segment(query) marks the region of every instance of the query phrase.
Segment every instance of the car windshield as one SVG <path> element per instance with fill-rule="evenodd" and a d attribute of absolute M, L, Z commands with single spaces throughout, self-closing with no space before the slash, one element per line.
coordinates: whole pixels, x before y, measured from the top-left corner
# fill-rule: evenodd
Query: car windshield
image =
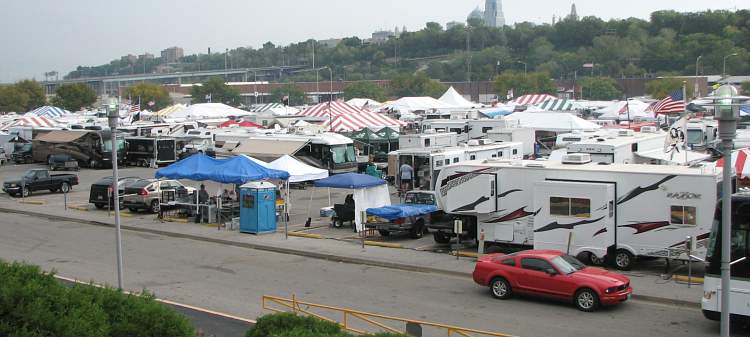
<path fill-rule="evenodd" d="M 434 205 L 435 203 L 433 195 L 428 193 L 407 193 L 405 197 L 404 202 L 408 204 L 415 204 Z"/>
<path fill-rule="evenodd" d="M 576 260 L 575 262 L 571 263 L 572 260 L 575 260 L 573 257 L 565 258 L 565 256 L 558 256 L 550 260 L 560 272 L 564 274 L 569 274 L 577 271 L 581 269 L 582 264 Z"/>

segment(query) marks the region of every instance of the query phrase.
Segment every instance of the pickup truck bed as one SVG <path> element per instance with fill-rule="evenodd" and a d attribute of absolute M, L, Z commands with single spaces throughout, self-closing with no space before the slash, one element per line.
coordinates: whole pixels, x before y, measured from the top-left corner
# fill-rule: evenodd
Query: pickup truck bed
<path fill-rule="evenodd" d="M 367 228 L 376 229 L 383 236 L 388 236 L 393 232 L 409 232 L 412 238 L 421 238 L 427 231 L 426 224 L 430 222 L 433 216 L 438 216 L 444 212 L 438 210 L 436 206 L 432 205 L 416 204 L 399 204 L 395 205 L 367 209 L 368 220 L 365 225 Z"/>

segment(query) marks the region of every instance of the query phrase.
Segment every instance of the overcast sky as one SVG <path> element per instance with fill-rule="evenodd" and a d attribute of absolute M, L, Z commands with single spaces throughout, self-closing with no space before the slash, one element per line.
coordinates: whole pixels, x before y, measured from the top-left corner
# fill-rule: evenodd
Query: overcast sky
<path fill-rule="evenodd" d="M 258 47 L 267 41 L 283 44 L 314 38 L 321 39 L 350 36 L 368 37 L 375 30 L 406 26 L 410 32 L 422 28 L 427 21 L 434 21 L 443 24 L 450 21 L 464 21 L 469 12 L 479 5 L 483 6 L 483 0 L 276 0 L 272 1 L 250 0 L 135 0 L 123 1 L 101 0 L 0 0 L 0 83 L 29 78 L 43 79 L 43 72 L 55 70 L 65 74 L 79 65 L 99 65 L 129 53 L 138 54 L 149 52 L 158 56 L 161 49 L 176 45 L 184 48 L 186 54 L 205 52 L 208 47 L 216 51 L 242 46 Z M 748 8 L 748 0 L 577 0 L 578 16 L 595 15 L 606 19 L 629 17 L 647 18 L 651 12 L 664 9 L 683 11 Z M 506 1 L 502 2 L 508 24 L 525 21 L 550 22 L 553 15 L 567 15 L 572 2 L 561 0 Z"/>

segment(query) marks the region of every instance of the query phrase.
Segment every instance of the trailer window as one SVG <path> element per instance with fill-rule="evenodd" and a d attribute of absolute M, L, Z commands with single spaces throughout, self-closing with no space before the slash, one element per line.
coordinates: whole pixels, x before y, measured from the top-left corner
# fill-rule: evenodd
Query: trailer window
<path fill-rule="evenodd" d="M 676 206 L 672 205 L 670 209 L 670 219 L 671 224 L 696 225 L 696 207 L 688 206 Z"/>
<path fill-rule="evenodd" d="M 590 199 L 578 198 L 556 197 L 550 197 L 550 215 L 583 218 L 590 218 L 591 214 L 591 203 Z"/>
<path fill-rule="evenodd" d="M 445 165 L 449 165 L 450 163 L 450 159 L 445 159 L 444 162 Z"/>
<path fill-rule="evenodd" d="M 453 163 L 458 163 L 459 161 L 459 159 L 457 158 L 453 158 Z"/>

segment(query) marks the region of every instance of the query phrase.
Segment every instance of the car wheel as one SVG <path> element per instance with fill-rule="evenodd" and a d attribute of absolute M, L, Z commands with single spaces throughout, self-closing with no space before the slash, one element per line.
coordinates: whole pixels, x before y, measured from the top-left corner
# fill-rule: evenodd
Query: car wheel
<path fill-rule="evenodd" d="M 433 235 L 434 241 L 437 243 L 446 244 L 450 243 L 450 236 L 449 236 L 443 232 L 439 231 L 437 231 L 433 233 Z"/>
<path fill-rule="evenodd" d="M 493 297 L 499 299 L 509 299 L 512 295 L 512 289 L 508 281 L 502 277 L 498 277 L 493 279 L 490 283 L 490 292 Z"/>
<path fill-rule="evenodd" d="M 386 230 L 378 230 L 378 231 L 380 235 L 385 237 L 390 236 L 390 232 Z"/>
<path fill-rule="evenodd" d="M 158 200 L 153 200 L 151 203 L 150 209 L 152 213 L 159 213 L 160 209 L 160 204 Z"/>
<path fill-rule="evenodd" d="M 615 257 L 615 265 L 617 269 L 626 271 L 631 269 L 633 265 L 634 261 L 634 256 L 629 251 L 622 249 L 617 250 Z"/>
<path fill-rule="evenodd" d="M 604 259 L 598 257 L 596 254 L 592 253 L 588 253 L 588 260 L 591 265 L 598 266 L 602 265 L 604 263 Z"/>
<path fill-rule="evenodd" d="M 67 182 L 63 182 L 59 190 L 63 193 L 68 193 L 70 190 L 70 186 Z"/>
<path fill-rule="evenodd" d="M 25 197 L 29 197 L 31 195 L 31 191 L 28 187 L 24 187 L 22 191 L 22 196 Z"/>
<path fill-rule="evenodd" d="M 93 159 L 91 161 L 90 159 L 89 166 L 91 168 L 95 168 L 93 169 L 99 168 L 99 164 L 97 160 Z"/>
<path fill-rule="evenodd" d="M 135 208 L 128 208 L 128 210 L 132 213 L 136 213 L 137 211 L 137 209 Z"/>
<path fill-rule="evenodd" d="M 588 288 L 584 288 L 577 291 L 575 295 L 574 301 L 577 308 L 582 311 L 587 312 L 592 312 L 598 309 L 599 305 L 599 299 L 597 294 L 592 290 Z"/>
<path fill-rule="evenodd" d="M 102 209 L 106 206 L 103 204 L 95 204 L 95 207 L 98 209 Z"/>
<path fill-rule="evenodd" d="M 421 222 L 417 222 L 412 228 L 410 232 L 410 234 L 411 238 L 418 239 L 423 237 L 425 232 L 424 228 L 424 224 Z"/>

